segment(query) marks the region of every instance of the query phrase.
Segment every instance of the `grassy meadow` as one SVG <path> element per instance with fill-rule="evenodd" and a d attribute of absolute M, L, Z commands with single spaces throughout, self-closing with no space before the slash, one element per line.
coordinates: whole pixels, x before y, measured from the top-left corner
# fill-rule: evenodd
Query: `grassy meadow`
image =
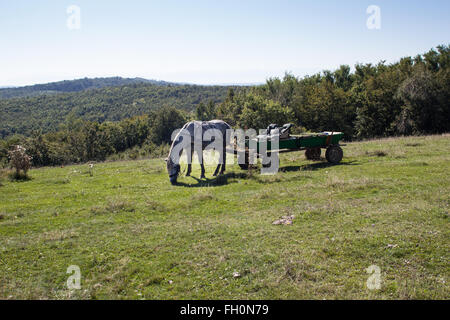
<path fill-rule="evenodd" d="M 344 299 L 450 299 L 450 249 L 449 207 L 450 202 L 450 135 L 380 139 L 343 146 L 344 158 L 340 165 L 330 165 L 324 160 L 317 162 L 307 161 L 303 152 L 281 154 L 281 172 L 272 176 L 261 176 L 257 170 L 243 172 L 237 165 L 228 165 L 226 174 L 216 179 L 211 176 L 214 168 L 207 168 L 207 180 L 198 181 L 199 168 L 194 166 L 193 177 L 180 177 L 178 186 L 170 185 L 163 159 L 97 163 L 91 173 L 87 164 L 61 167 L 48 167 L 30 170 L 30 181 L 15 182 L 8 180 L 5 171 L 0 181 L 0 299 Z M 68 290 L 66 284 L 69 265 L 79 265 L 81 273 L 81 290 Z M 379 266 L 381 273 L 381 289 L 368 289 L 366 283 L 371 275 L 365 270 L 372 265 Z M 295 215 L 292 225 L 273 225 L 274 221 L 288 215 Z"/>

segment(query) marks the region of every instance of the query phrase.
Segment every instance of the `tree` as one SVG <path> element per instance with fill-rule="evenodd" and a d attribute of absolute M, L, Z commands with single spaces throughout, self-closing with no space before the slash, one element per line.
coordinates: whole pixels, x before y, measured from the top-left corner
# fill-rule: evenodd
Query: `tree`
<path fill-rule="evenodd" d="M 211 120 L 215 118 L 216 116 L 216 110 L 214 102 L 210 99 L 206 105 L 202 102 L 201 102 L 196 106 L 195 110 L 195 114 L 196 120 L 205 121 Z"/>
<path fill-rule="evenodd" d="M 373 76 L 366 77 L 362 82 L 358 84 L 358 90 L 353 92 L 358 95 L 352 98 L 358 103 L 356 107 L 356 115 L 355 126 L 357 137 L 361 138 L 389 136 L 395 133 L 392 127 L 393 123 L 400 114 L 402 102 L 395 97 L 399 86 L 407 76 L 396 67 L 387 67 L 383 64 L 379 64 L 373 72 Z"/>
<path fill-rule="evenodd" d="M 155 144 L 155 145 L 159 145 L 171 142 L 172 133 L 177 129 L 181 129 L 185 123 L 187 119 L 186 114 L 181 111 L 176 109 L 177 108 L 170 107 L 166 108 L 163 108 L 156 111 L 153 117 L 149 120 L 150 124 L 149 141 Z"/>
<path fill-rule="evenodd" d="M 47 165 L 51 163 L 49 148 L 48 144 L 40 131 L 33 132 L 33 137 L 31 137 L 27 143 L 28 148 L 27 149 L 32 158 L 33 164 L 36 166 L 42 166 Z"/>
<path fill-rule="evenodd" d="M 294 117 L 292 111 L 287 107 L 283 107 L 278 103 L 272 100 L 265 99 L 260 96 L 249 94 L 244 104 L 238 124 L 241 128 L 252 128 L 256 130 L 265 128 L 272 123 L 283 124 L 292 121 Z"/>
<path fill-rule="evenodd" d="M 445 77 L 442 77 L 443 82 L 439 83 L 439 78 L 427 69 L 421 68 L 415 71 L 413 75 L 402 83 L 398 90 L 398 96 L 404 104 L 402 108 L 402 114 L 398 119 L 396 125 L 399 132 L 403 134 L 420 133 L 434 133 L 443 132 L 449 129 L 449 112 L 448 73 L 447 73 L 447 84 L 445 84 Z"/>
<path fill-rule="evenodd" d="M 195 115 L 196 119 L 201 120 L 206 120 L 206 107 L 203 102 L 201 102 L 196 106 L 195 111 Z"/>

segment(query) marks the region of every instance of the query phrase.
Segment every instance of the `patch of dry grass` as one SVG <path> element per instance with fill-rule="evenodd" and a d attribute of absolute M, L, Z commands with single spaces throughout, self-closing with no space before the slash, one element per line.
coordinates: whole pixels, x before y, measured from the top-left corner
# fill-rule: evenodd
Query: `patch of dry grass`
<path fill-rule="evenodd" d="M 191 197 L 192 201 L 197 202 L 208 201 L 216 199 L 215 196 L 212 191 L 207 188 L 203 188 L 200 190 Z"/>
<path fill-rule="evenodd" d="M 74 229 L 68 229 L 64 230 L 53 230 L 45 232 L 40 235 L 39 239 L 45 241 L 61 241 L 67 239 L 75 238 L 79 236 L 78 232 Z"/>
<path fill-rule="evenodd" d="M 145 207 L 151 210 L 160 212 L 164 212 L 168 211 L 168 208 L 163 204 L 159 202 L 154 200 L 149 199 L 145 201 Z"/>
<path fill-rule="evenodd" d="M 106 204 L 101 206 L 97 206 L 97 205 L 90 208 L 91 213 L 96 214 L 114 213 L 125 212 L 134 212 L 136 208 L 135 207 L 133 203 L 126 199 L 120 198 L 114 198 L 109 200 L 108 200 Z"/>
<path fill-rule="evenodd" d="M 380 185 L 375 178 L 364 177 L 354 178 L 347 179 L 333 175 L 327 176 L 326 187 L 329 188 L 338 189 L 344 191 L 359 189 L 372 188 Z"/>

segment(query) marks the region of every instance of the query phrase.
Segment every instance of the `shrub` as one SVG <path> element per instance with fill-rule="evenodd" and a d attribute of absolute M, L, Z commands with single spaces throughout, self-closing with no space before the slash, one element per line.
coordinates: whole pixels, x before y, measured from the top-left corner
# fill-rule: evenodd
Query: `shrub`
<path fill-rule="evenodd" d="M 22 179 L 26 177 L 27 177 L 27 173 L 28 171 L 31 167 L 31 163 L 32 157 L 26 154 L 26 150 L 23 146 L 17 145 L 15 145 L 13 149 L 7 153 L 10 160 L 10 166 L 16 170 L 15 175 L 14 173 L 13 178 L 18 179 Z M 21 171 L 23 171 L 23 174 L 21 174 Z"/>

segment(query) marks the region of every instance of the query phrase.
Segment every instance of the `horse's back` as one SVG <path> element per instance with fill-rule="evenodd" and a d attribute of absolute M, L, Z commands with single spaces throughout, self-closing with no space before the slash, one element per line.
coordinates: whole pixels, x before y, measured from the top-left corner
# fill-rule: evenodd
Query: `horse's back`
<path fill-rule="evenodd" d="M 229 124 L 222 120 L 216 119 L 212 120 L 208 121 L 208 122 L 218 125 L 225 127 L 227 129 L 231 129 L 231 126 Z"/>
<path fill-rule="evenodd" d="M 204 132 L 210 129 L 217 129 L 224 133 L 225 134 L 227 129 L 231 129 L 231 127 L 229 124 L 222 120 L 214 119 L 215 120 L 203 121 L 194 120 L 185 124 L 182 129 L 186 130 L 192 135 L 194 135 L 195 131 L 199 128 L 201 128 L 203 132 Z"/>

